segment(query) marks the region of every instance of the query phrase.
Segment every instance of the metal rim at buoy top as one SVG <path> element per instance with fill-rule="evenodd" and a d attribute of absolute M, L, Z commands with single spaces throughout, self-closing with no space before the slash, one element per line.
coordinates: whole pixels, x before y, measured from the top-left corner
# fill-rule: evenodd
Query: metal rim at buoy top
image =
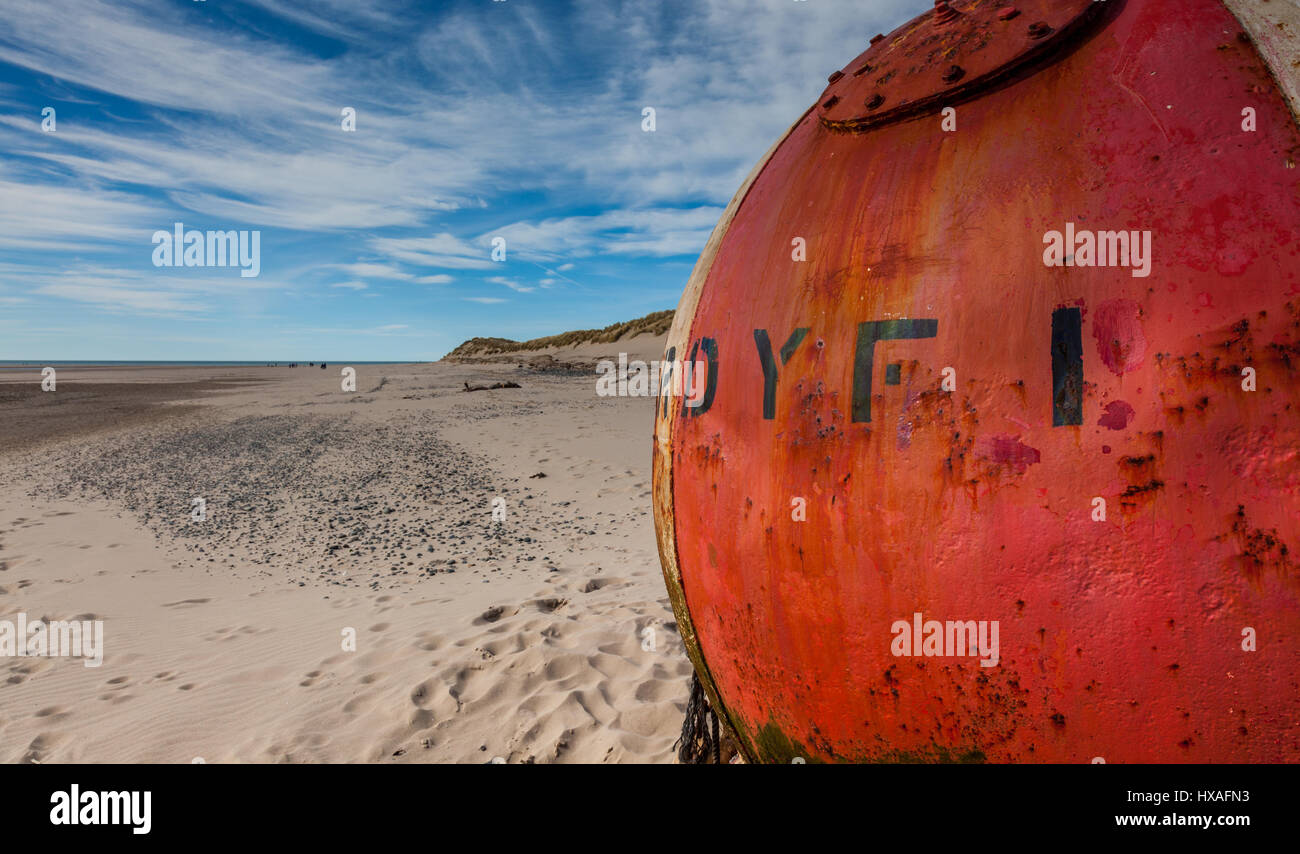
<path fill-rule="evenodd" d="M 816 109 L 824 126 L 841 131 L 864 131 L 970 99 L 1039 59 L 1056 55 L 1103 17 L 1107 4 L 1088 0 L 1017 0 L 1016 4 L 1003 6 L 984 0 L 939 0 L 932 11 L 922 15 L 890 34 L 873 38 L 869 48 L 842 69 L 833 73 Z"/>
<path fill-rule="evenodd" d="M 1037 76 L 1059 77 L 1073 56 L 1089 52 L 1125 14 L 1155 18 L 1157 0 L 1029 0 L 1002 2 L 948 0 L 885 36 L 876 37 L 860 55 L 831 75 L 824 93 L 765 153 L 728 204 L 690 275 L 666 342 L 665 360 L 692 359 L 708 329 L 694 328 L 701 303 L 708 305 L 706 286 L 734 222 L 747 204 L 770 204 L 772 196 L 761 180 L 782 146 L 797 132 L 807 138 L 817 133 L 868 146 L 905 129 L 901 124 L 926 118 L 953 104 L 970 103 L 973 110 L 993 95 L 1010 104 L 1034 86 Z M 753 721 L 742 721 L 723 697 L 700 639 L 683 577 L 681 529 L 689 525 L 698 534 L 700 521 L 675 498 L 674 478 L 689 476 L 683 471 L 674 472 L 674 436 L 686 421 L 704 422 L 669 401 L 657 406 L 653 463 L 653 496 L 657 543 L 667 590 L 686 650 L 712 706 L 749 761 L 769 760 L 782 754 L 759 747 Z M 1300 111 L 1300 11 L 1295 0 L 1219 0 L 1241 27 L 1252 65 L 1264 68 L 1292 115 L 1292 134 Z M 1149 105 L 1132 92 L 1135 109 L 1152 109 L 1151 121 L 1159 125 L 1158 105 Z M 721 673 L 738 665 L 715 654 L 713 663 Z M 1135 70 L 1106 67 L 1099 75 L 1138 74 Z M 739 534 L 716 530 L 719 544 Z M 891 151 L 881 148 L 879 158 L 888 158 Z M 1194 85 L 1185 79 L 1178 84 L 1185 89 Z"/>

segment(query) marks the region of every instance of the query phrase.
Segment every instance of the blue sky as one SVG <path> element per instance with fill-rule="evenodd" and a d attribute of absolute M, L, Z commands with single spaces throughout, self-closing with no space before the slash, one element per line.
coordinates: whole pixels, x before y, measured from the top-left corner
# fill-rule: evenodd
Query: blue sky
<path fill-rule="evenodd" d="M 827 75 L 863 50 L 874 33 L 889 31 L 932 5 L 926 0 L 642 0 L 462 0 L 455 2 L 376 0 L 5 0 L 0 5 L 0 359 L 428 360 L 477 334 L 524 338 L 608 324 L 673 306 L 722 209 L 757 159 L 823 90 Z M 179 221 L 196 230 L 260 230 L 261 275 L 243 278 L 236 267 L 154 267 L 152 234 Z M 506 261 L 491 261 L 492 238 L 506 238 Z M 356 132 L 341 129 L 344 107 L 356 109 Z M 55 132 L 41 130 L 44 107 L 55 108 Z M 644 107 L 655 108 L 655 132 L 642 130 Z"/>

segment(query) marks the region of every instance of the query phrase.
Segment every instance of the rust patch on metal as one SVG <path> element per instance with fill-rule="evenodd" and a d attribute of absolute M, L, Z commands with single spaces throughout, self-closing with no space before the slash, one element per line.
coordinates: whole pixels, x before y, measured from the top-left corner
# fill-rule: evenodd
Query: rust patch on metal
<path fill-rule="evenodd" d="M 1295 567 L 1290 548 L 1279 536 L 1275 527 L 1265 530 L 1252 526 L 1248 521 L 1245 506 L 1239 504 L 1231 519 L 1231 536 L 1236 542 L 1240 551 L 1236 558 L 1237 568 L 1257 583 L 1267 569 L 1290 581 L 1295 581 L 1293 574 Z"/>

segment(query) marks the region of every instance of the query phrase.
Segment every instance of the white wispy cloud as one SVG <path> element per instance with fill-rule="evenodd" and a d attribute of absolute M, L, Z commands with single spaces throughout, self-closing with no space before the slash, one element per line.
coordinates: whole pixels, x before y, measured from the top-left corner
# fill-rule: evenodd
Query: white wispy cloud
<path fill-rule="evenodd" d="M 596 251 L 611 254 L 663 257 L 698 251 L 710 234 L 723 210 L 715 205 L 681 209 L 665 208 L 616 210 L 589 216 L 575 216 L 516 222 L 494 230 L 493 234 L 504 236 L 513 250 L 530 259 L 544 261 L 560 257 L 589 255 Z"/>
<path fill-rule="evenodd" d="M 220 271 L 226 275 L 215 274 L 211 268 L 122 268 L 74 263 L 55 267 L 8 264 L 0 266 L 0 281 L 19 285 L 25 294 L 82 303 L 106 313 L 195 317 L 206 316 L 229 309 L 234 302 L 247 307 L 264 302 L 266 292 L 282 287 L 282 283 L 272 277 L 242 278 L 235 267 Z M 148 257 L 146 246 L 141 249 L 141 256 Z"/>
<path fill-rule="evenodd" d="M 410 282 L 418 284 L 435 285 L 450 284 L 455 278 L 447 274 L 419 275 L 390 264 L 367 262 L 355 263 L 334 265 L 334 267 L 352 276 L 363 278 Z M 335 284 L 334 287 L 347 287 L 357 285 L 365 287 L 364 283 L 355 281 Z"/>
<path fill-rule="evenodd" d="M 490 258 L 490 249 L 473 245 L 445 232 L 429 237 L 377 238 L 370 240 L 370 247 L 380 254 L 411 264 L 437 268 L 466 269 L 491 269 L 494 265 Z"/>
<path fill-rule="evenodd" d="M 723 207 L 757 158 L 821 91 L 827 74 L 866 48 L 868 38 L 929 7 L 929 0 L 880 0 L 866 8 L 857 0 L 695 0 L 679 3 L 585 0 L 553 8 L 510 2 L 432 8 L 402 0 L 316 0 L 230 0 L 216 17 L 201 4 L 137 0 L 6 0 L 0 7 L 0 61 L 42 76 L 60 114 L 57 133 L 41 133 L 39 113 L 0 115 L 0 246 L 31 263 L 24 292 L 110 311 L 206 316 L 220 305 L 218 291 L 132 268 L 153 230 L 179 220 L 195 228 L 257 227 L 292 232 L 291 236 L 264 235 L 263 252 L 272 264 L 293 242 L 316 241 L 299 278 L 263 277 L 285 288 L 366 288 L 367 282 L 452 285 L 451 271 L 492 271 L 491 237 L 506 237 L 510 255 L 546 272 L 536 286 L 551 291 L 578 258 L 657 259 L 691 256 L 701 250 Z M 331 40 L 329 48 L 285 38 L 262 20 L 278 20 Z M 535 290 L 513 270 L 495 283 L 522 294 Z M 0 83 L 0 107 L 18 103 L 23 91 Z M 342 107 L 357 110 L 356 132 L 340 128 Z M 641 130 L 642 108 L 656 109 L 656 131 Z M 96 120 L 102 111 L 130 114 L 114 122 Z M 495 297 L 463 297 L 482 304 L 505 302 Z"/>
<path fill-rule="evenodd" d="M 495 276 L 486 280 L 491 283 L 501 285 L 520 293 L 528 293 L 537 289 L 522 285 L 516 281 L 507 277 Z"/>

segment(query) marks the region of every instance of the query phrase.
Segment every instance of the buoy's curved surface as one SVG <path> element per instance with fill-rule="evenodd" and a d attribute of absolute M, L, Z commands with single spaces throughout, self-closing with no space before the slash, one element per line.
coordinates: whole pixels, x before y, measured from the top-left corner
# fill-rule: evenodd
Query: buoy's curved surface
<path fill-rule="evenodd" d="M 661 400 L 656 422 L 654 495 L 661 560 L 684 640 L 709 695 L 753 761 L 1300 762 L 1300 133 L 1294 116 L 1296 4 L 1209 0 L 1026 0 L 1012 14 L 982 1 L 954 0 L 901 27 L 835 74 L 822 97 L 769 152 L 732 202 L 699 261 L 679 308 L 665 358 L 708 363 L 703 400 Z M 1250 20 L 1291 15 L 1291 36 Z"/>

